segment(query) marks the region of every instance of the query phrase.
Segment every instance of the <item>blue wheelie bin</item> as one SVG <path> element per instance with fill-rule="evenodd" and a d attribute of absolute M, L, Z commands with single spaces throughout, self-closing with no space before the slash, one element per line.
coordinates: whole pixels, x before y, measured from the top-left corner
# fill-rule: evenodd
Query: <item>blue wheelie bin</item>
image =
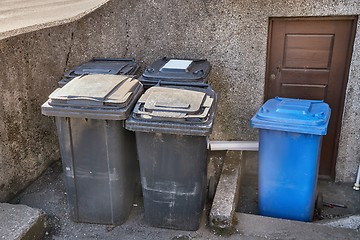
<path fill-rule="evenodd" d="M 305 100 L 276 97 L 267 101 L 250 121 L 251 126 L 259 129 L 259 188 L 258 197 L 259 215 L 302 221 L 311 221 L 313 217 L 316 195 L 319 160 L 321 150 L 322 136 L 326 134 L 331 111 L 328 105 L 322 101 L 318 100 Z"/>

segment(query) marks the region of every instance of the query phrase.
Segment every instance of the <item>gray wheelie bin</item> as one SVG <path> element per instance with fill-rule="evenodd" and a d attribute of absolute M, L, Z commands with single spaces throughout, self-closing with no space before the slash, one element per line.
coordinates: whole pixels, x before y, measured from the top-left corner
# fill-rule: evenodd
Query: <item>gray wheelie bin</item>
<path fill-rule="evenodd" d="M 138 166 L 136 152 L 135 137 L 133 133 L 123 128 L 124 121 L 128 116 L 143 90 L 142 85 L 139 81 L 128 76 L 116 75 L 87 75 L 73 79 L 63 87 L 56 90 L 49 96 L 49 100 L 42 105 L 42 114 L 49 116 L 55 116 L 59 139 L 60 148 L 71 218 L 77 222 L 82 222 L 117 225 L 123 223 L 127 218 L 132 207 Z"/>
<path fill-rule="evenodd" d="M 144 202 L 145 216 L 146 221 L 152 226 L 185 230 L 194 230 L 198 229 L 206 195 L 207 177 L 207 136 L 212 132 L 216 102 L 216 93 L 210 88 L 203 88 L 172 86 L 162 87 L 155 86 L 148 89 L 138 101 L 131 116 L 126 121 L 126 128 L 136 132 L 137 149 L 140 165 L 140 171 Z"/>

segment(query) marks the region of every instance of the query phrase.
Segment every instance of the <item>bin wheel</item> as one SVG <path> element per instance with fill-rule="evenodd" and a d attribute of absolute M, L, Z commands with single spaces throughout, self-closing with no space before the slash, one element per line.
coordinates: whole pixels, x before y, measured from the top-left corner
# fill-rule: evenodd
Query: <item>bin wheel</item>
<path fill-rule="evenodd" d="M 316 201 L 315 204 L 315 208 L 319 211 L 324 208 L 322 207 L 324 206 L 323 203 L 324 203 L 323 200 L 323 195 L 320 191 L 317 195 Z"/>
<path fill-rule="evenodd" d="M 209 180 L 208 181 L 208 198 L 209 200 L 213 200 L 213 199 L 215 195 L 216 187 L 216 182 L 214 176 L 210 176 Z"/>

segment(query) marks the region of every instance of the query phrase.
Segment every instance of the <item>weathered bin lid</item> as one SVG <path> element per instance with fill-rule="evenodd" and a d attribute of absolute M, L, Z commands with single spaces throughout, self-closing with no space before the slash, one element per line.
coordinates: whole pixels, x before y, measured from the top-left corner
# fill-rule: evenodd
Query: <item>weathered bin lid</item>
<path fill-rule="evenodd" d="M 328 123 L 329 122 L 331 110 L 328 105 L 321 100 L 309 100 L 285 98 L 276 97 L 276 98 L 268 100 L 261 108 L 251 120 L 250 125 L 255 128 L 275 130 L 301 133 L 319 135 L 326 135 Z"/>
<path fill-rule="evenodd" d="M 149 119 L 162 120 L 166 119 L 170 121 L 174 121 L 197 118 L 200 121 L 205 121 L 211 107 L 214 99 L 205 93 L 191 90 L 162 87 L 152 87 L 140 98 L 134 111 L 139 117 Z"/>
<path fill-rule="evenodd" d="M 90 61 L 82 64 L 70 70 L 64 74 L 64 78 L 58 82 L 60 88 L 70 81 L 75 77 L 87 74 L 98 74 L 121 75 L 130 75 L 135 74 L 138 69 L 138 66 L 134 59 L 130 58 L 95 58 Z"/>
<path fill-rule="evenodd" d="M 79 117 L 99 119 L 119 120 L 124 119 L 127 117 L 130 111 L 130 106 L 134 104 L 142 92 L 142 86 L 139 81 L 128 76 L 120 75 L 109 75 L 100 74 L 96 75 L 86 75 L 74 78 L 74 79 L 63 87 L 56 90 L 49 96 L 49 100 L 42 106 L 42 111 L 43 115 L 70 117 Z"/>
<path fill-rule="evenodd" d="M 205 59 L 173 59 L 165 57 L 156 61 L 146 68 L 139 80 L 145 83 L 156 83 L 160 81 L 171 82 L 180 82 L 207 83 L 207 78 L 211 70 L 211 66 L 209 62 Z"/>
<path fill-rule="evenodd" d="M 191 87 L 183 87 L 175 86 L 161 87 L 155 86 L 148 89 L 141 97 L 136 104 L 131 117 L 126 122 L 126 128 L 130 130 L 137 131 L 153 132 L 188 135 L 207 135 L 211 133 L 216 103 L 216 93 L 210 88 L 207 89 Z"/>

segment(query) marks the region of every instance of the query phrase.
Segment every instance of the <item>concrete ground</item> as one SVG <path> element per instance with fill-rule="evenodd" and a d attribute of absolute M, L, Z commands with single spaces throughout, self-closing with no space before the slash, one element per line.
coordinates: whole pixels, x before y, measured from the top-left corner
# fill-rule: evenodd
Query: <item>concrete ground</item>
<path fill-rule="evenodd" d="M 0 3 L 0 38 L 7 37 L 13 35 L 12 33 L 22 33 L 34 30 L 68 22 L 78 19 L 109 1 L 107 0 L 78 0 L 74 1 L 70 0 L 51 0 L 53 1 L 45 0 L 2 0 Z"/>
<path fill-rule="evenodd" d="M 154 239 L 167 239 L 171 240 L 180 239 L 245 239 L 253 240 L 262 239 L 322 239 L 326 240 L 337 239 L 360 239 L 360 234 L 359 230 L 329 227 L 329 226 L 263 217 L 261 216 L 239 213 L 235 213 L 235 228 L 229 231 L 217 231 L 209 228 L 207 223 L 206 216 L 209 212 L 209 206 L 204 212 L 200 230 L 191 232 L 165 229 L 151 227 L 145 222 L 143 205 L 141 196 L 138 196 L 134 204 L 133 209 L 129 218 L 123 225 L 114 227 L 114 226 L 91 224 L 77 223 L 72 222 L 69 218 L 65 187 L 63 181 L 61 162 L 55 162 L 43 175 L 21 194 L 11 202 L 23 204 L 36 208 L 41 209 L 48 215 L 48 229 L 44 239 L 111 239 L 137 239 L 141 240 Z M 252 199 L 251 193 L 256 193 L 256 188 L 242 188 L 249 192 L 246 195 L 242 190 L 240 198 L 244 198 L 247 203 L 240 201 L 240 204 L 245 204 L 250 210 L 250 206 L 256 206 L 256 199 Z M 331 213 L 326 210 L 325 219 L 330 214 L 339 216 L 350 212 L 335 213 Z M 359 204 L 357 207 L 349 205 L 348 211 L 358 211 Z M 329 197 L 336 193 L 335 189 L 331 192 L 326 192 Z M 336 211 L 341 209 L 334 208 L 330 210 Z M 339 191 L 340 196 L 346 193 Z M 343 189 L 340 185 L 338 189 Z M 240 206 L 239 210 L 243 210 Z M 244 185 L 245 181 L 241 183 Z M 348 204 L 351 202 L 344 202 Z"/>

